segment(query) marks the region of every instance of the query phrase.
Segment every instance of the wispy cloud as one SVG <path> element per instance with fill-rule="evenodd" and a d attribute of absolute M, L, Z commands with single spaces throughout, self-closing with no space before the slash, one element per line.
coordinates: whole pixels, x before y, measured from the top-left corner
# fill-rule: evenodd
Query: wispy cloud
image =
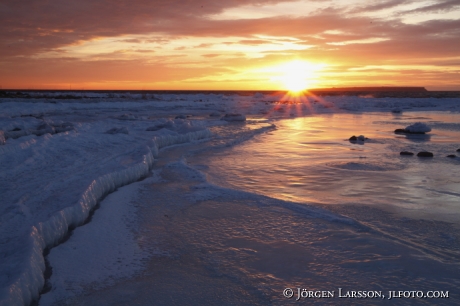
<path fill-rule="evenodd" d="M 458 0 L 449 0 L 445 1 L 441 1 L 437 3 L 420 7 L 406 12 L 408 13 L 412 13 L 417 12 L 417 13 L 428 12 L 444 12 L 453 10 L 460 7 L 460 1 Z"/>

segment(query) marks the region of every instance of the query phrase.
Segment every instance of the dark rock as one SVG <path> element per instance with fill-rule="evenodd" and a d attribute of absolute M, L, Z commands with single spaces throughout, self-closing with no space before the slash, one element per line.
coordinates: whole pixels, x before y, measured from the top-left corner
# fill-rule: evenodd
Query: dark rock
<path fill-rule="evenodd" d="M 433 153 L 424 151 L 420 152 L 416 155 L 419 157 L 432 157 L 434 156 Z"/>
<path fill-rule="evenodd" d="M 400 155 L 409 156 L 413 156 L 414 154 L 414 153 L 406 151 L 402 151 L 401 153 L 400 151 Z"/>
<path fill-rule="evenodd" d="M 365 140 L 369 140 L 369 139 L 362 135 L 357 136 L 353 135 L 353 136 L 349 138 L 350 143 L 351 142 L 355 142 L 357 141 L 364 142 Z"/>
<path fill-rule="evenodd" d="M 10 131 L 20 131 L 22 129 L 15 127 L 17 128 L 15 128 L 12 130 Z"/>
<path fill-rule="evenodd" d="M 174 118 L 176 119 L 187 119 L 187 116 L 185 115 L 179 115 Z"/>
<path fill-rule="evenodd" d="M 455 150 L 458 152 L 460 152 L 460 149 Z"/>
<path fill-rule="evenodd" d="M 395 129 L 394 133 L 397 134 L 423 134 L 424 136 L 425 132 L 412 132 L 408 130 L 404 129 Z"/>
<path fill-rule="evenodd" d="M 447 155 L 447 157 L 452 158 L 456 158 L 457 156 L 453 154 L 449 154 L 451 155 Z"/>

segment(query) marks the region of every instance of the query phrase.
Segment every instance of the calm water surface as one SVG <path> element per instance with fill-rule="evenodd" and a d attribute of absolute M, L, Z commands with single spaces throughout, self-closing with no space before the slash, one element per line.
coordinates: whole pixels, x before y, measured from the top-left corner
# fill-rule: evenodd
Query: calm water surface
<path fill-rule="evenodd" d="M 303 203 L 311 202 L 325 204 L 349 204 L 372 205 L 409 217 L 448 221 L 460 224 L 460 157 L 452 159 L 445 157 L 450 154 L 459 154 L 455 151 L 460 147 L 460 114 L 441 112 L 393 114 L 384 113 L 370 114 L 332 114 L 275 121 L 277 130 L 259 136 L 252 140 L 216 154 L 203 155 L 191 160 L 192 163 L 209 165 L 206 172 L 212 182 L 222 185 L 257 193 L 280 199 Z M 394 129 L 401 128 L 418 121 L 423 122 L 432 127 L 432 131 L 426 135 L 397 135 L 393 133 Z M 434 153 L 434 158 L 405 157 L 398 154 L 404 150 L 416 153 L 427 150 Z M 353 135 L 363 135 L 369 139 L 363 142 L 352 143 L 347 139 Z"/>

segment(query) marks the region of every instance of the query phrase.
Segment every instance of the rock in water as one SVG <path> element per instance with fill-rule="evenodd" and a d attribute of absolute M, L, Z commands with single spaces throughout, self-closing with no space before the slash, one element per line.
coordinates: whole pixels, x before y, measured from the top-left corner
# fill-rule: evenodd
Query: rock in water
<path fill-rule="evenodd" d="M 456 158 L 457 156 L 453 154 L 451 154 L 446 156 L 449 158 Z"/>
<path fill-rule="evenodd" d="M 401 153 L 400 151 L 400 155 L 405 156 L 413 156 L 414 154 L 414 153 L 406 151 L 402 151 Z"/>
<path fill-rule="evenodd" d="M 424 151 L 420 152 L 416 155 L 419 157 L 432 157 L 434 156 L 433 153 Z"/>
<path fill-rule="evenodd" d="M 358 141 L 363 142 L 366 140 L 367 140 L 369 139 L 362 135 L 356 136 L 354 135 L 350 137 L 349 140 L 350 142 L 354 142 Z"/>

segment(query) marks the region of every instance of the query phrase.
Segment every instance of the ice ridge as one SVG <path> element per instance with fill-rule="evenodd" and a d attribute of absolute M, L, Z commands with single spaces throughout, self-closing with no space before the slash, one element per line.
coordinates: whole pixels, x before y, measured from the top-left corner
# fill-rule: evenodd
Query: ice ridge
<path fill-rule="evenodd" d="M 203 139 L 211 136 L 211 132 L 207 129 L 184 134 L 159 136 L 153 138 L 151 142 L 145 147 L 142 157 L 142 161 L 128 168 L 106 174 L 95 179 L 91 183 L 83 193 L 76 204 L 65 208 L 53 215 L 44 222 L 40 222 L 32 227 L 29 234 L 30 246 L 28 259 L 25 265 L 21 267 L 21 271 L 14 275 L 15 279 L 6 288 L 2 288 L 0 292 L 0 306 L 28 305 L 34 300 L 38 298 L 39 294 L 45 283 L 44 274 L 45 268 L 44 249 L 54 247 L 67 233 L 69 229 L 81 225 L 89 216 L 90 212 L 103 197 L 120 187 L 134 182 L 148 175 L 153 165 L 154 159 L 159 153 L 159 149 L 169 146 Z"/>

